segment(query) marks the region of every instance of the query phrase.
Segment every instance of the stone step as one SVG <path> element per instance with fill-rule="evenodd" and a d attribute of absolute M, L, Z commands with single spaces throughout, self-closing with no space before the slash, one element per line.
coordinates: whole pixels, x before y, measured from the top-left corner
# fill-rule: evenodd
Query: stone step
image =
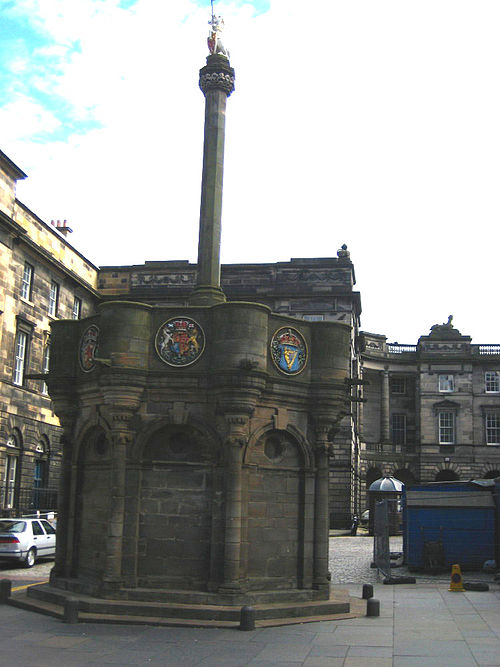
<path fill-rule="evenodd" d="M 77 599 L 79 603 L 79 619 L 87 622 L 136 623 L 214 627 L 239 627 L 241 610 L 240 606 L 204 605 L 102 599 L 53 588 L 48 584 L 36 586 L 15 594 L 10 600 L 13 605 L 60 618 L 64 617 L 64 606 L 67 598 Z M 326 620 L 337 618 L 350 618 L 362 615 L 354 600 L 346 595 L 339 595 L 337 599 L 309 602 L 254 605 L 256 625 L 260 627 Z M 351 602 L 355 603 L 351 611 Z"/>
<path fill-rule="evenodd" d="M 182 627 L 226 628 L 239 629 L 239 613 L 237 619 L 231 621 L 216 619 L 191 617 L 185 618 L 155 615 L 155 608 L 150 608 L 150 615 L 132 613 L 135 605 L 130 605 L 127 613 L 121 612 L 117 614 L 80 611 L 78 615 L 79 623 L 103 623 L 133 625 L 175 626 Z M 301 616 L 262 618 L 256 620 L 256 628 L 282 626 L 300 623 L 307 623 L 354 618 L 362 614 L 363 601 L 356 601 L 361 603 L 360 608 L 352 612 L 332 614 Z M 64 604 L 56 604 L 27 595 L 26 590 L 8 599 L 10 605 L 64 620 Z"/>

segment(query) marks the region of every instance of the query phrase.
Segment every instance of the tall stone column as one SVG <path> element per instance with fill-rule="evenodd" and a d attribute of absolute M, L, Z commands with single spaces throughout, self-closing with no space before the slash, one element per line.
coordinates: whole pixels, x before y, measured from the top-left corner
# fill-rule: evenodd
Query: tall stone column
<path fill-rule="evenodd" d="M 389 372 L 387 368 L 382 371 L 382 384 L 381 407 L 381 441 L 384 443 L 390 442 L 390 411 L 389 407 L 390 405 L 389 382 Z"/>
<path fill-rule="evenodd" d="M 329 476 L 328 453 L 329 446 L 328 439 L 329 425 L 323 423 L 316 425 L 315 460 L 316 465 L 315 492 L 314 533 L 314 554 L 313 577 L 313 587 L 318 590 L 328 589 L 329 585 L 328 557 L 329 551 L 329 521 L 328 512 Z"/>
<path fill-rule="evenodd" d="M 189 300 L 189 305 L 212 305 L 225 301 L 225 296 L 220 285 L 220 250 L 225 129 L 226 98 L 233 92 L 235 75 L 227 57 L 219 54 L 207 56 L 207 65 L 200 70 L 200 87 L 205 96 L 205 111 L 204 144 L 199 237 L 197 284 Z"/>

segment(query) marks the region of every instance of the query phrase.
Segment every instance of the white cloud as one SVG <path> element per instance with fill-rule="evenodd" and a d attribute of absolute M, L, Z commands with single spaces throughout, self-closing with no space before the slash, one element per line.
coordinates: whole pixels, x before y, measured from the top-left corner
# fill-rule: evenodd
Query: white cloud
<path fill-rule="evenodd" d="M 15 95 L 13 99 L 0 108 L 0 116 L 1 140 L 5 143 L 13 143 L 31 138 L 34 135 L 45 132 L 52 132 L 58 128 L 60 124 L 57 118 L 43 106 L 27 96 L 21 95 Z"/>
<path fill-rule="evenodd" d="M 453 312 L 455 325 L 478 341 L 491 342 L 500 323 L 492 308 L 500 209 L 498 196 L 500 137 L 500 94 L 495 84 L 500 53 L 497 31 L 500 6 L 492 0 L 473 6 L 462 0 L 327 2 L 322 1 L 272 0 L 270 11 L 256 16 L 251 5 L 215 4 L 227 24 L 225 39 L 236 71 L 236 92 L 228 99 L 222 261 L 275 261 L 297 256 L 333 256 L 343 242 L 349 244 L 363 301 L 363 327 L 408 343 Z M 197 88 L 197 71 L 204 63 L 210 3 L 204 9 L 187 0 L 166 3 L 140 0 L 128 10 L 120 9 L 118 0 L 19 0 L 16 11 L 27 11 L 39 30 L 51 37 L 45 49 L 60 57 L 58 67 L 47 75 L 45 90 L 68 104 L 76 121 L 96 120 L 101 127 L 44 146 L 27 142 L 28 135 L 58 127 L 55 115 L 30 99 L 8 101 L 0 110 L 5 150 L 30 176 L 19 187 L 20 198 L 44 218 L 68 218 L 74 230 L 71 242 L 97 264 L 140 263 L 147 259 L 196 258 L 203 124 L 203 96 Z"/>

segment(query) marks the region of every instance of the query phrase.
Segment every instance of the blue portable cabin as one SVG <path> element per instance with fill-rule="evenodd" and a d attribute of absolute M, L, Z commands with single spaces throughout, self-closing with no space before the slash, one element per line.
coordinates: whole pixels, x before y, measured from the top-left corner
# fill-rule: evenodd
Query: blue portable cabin
<path fill-rule="evenodd" d="M 457 563 L 464 569 L 480 569 L 484 562 L 495 558 L 495 514 L 494 485 L 485 485 L 475 481 L 432 482 L 403 488 L 402 502 L 403 510 L 403 549 L 406 563 L 409 569 L 448 568 Z M 429 554 L 434 554 L 434 560 L 429 560 Z"/>

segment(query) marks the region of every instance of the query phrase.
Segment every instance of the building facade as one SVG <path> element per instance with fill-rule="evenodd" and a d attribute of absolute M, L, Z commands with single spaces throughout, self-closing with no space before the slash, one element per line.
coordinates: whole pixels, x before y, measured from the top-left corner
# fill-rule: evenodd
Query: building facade
<path fill-rule="evenodd" d="M 362 405 L 362 447 L 360 469 L 362 483 L 360 503 L 367 506 L 365 492 L 372 482 L 384 475 L 391 475 L 406 483 L 500 477 L 500 344 L 472 344 L 471 338 L 453 327 L 451 315 L 447 323 L 432 326 L 429 334 L 420 337 L 416 345 L 388 344 L 385 336 L 363 332 L 360 337 L 364 401 Z"/>
<path fill-rule="evenodd" d="M 98 296 L 96 291 L 97 269 L 71 246 L 60 232 L 45 223 L 16 198 L 16 183 L 27 176 L 4 153 L 0 152 L 0 514 L 55 509 L 61 452 L 61 430 L 44 381 L 33 377 L 47 372 L 50 358 L 50 322 L 61 318 L 76 319 L 87 317 L 94 309 Z"/>

